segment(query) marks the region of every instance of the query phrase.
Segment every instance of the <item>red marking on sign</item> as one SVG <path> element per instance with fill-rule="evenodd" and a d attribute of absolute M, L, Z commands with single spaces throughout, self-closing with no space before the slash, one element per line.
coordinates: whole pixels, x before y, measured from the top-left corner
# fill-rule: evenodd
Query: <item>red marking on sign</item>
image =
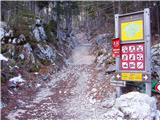
<path fill-rule="evenodd" d="M 114 38 L 116 39 L 112 39 L 112 56 L 115 57 L 120 57 L 120 39 L 118 38 Z"/>
<path fill-rule="evenodd" d="M 160 83 L 155 86 L 155 90 L 158 92 L 160 92 Z"/>
<path fill-rule="evenodd" d="M 145 61 L 144 57 L 145 59 L 144 55 L 145 57 L 144 47 L 144 43 L 140 43 L 136 44 L 135 43 L 133 44 L 123 44 L 121 47 L 121 53 L 120 58 L 121 70 L 144 70 L 145 68 Z"/>

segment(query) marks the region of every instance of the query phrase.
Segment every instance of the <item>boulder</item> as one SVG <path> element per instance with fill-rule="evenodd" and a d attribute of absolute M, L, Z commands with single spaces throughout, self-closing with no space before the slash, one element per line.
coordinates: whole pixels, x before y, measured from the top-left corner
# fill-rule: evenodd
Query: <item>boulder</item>
<path fill-rule="evenodd" d="M 35 59 L 33 53 L 33 51 L 30 44 L 28 43 L 27 43 L 23 45 L 23 49 L 22 52 L 19 56 L 19 57 L 22 61 L 23 60 L 29 61 L 27 63 L 31 62 L 32 63 L 34 64 L 35 63 Z"/>
<path fill-rule="evenodd" d="M 146 94 L 141 93 L 137 92 L 131 92 L 120 96 L 120 98 L 117 98 L 115 104 L 104 116 L 108 119 L 115 119 L 126 120 L 130 119 L 135 120 L 152 120 L 157 117 L 158 109 L 157 111 L 156 102 L 157 102 L 155 98 L 154 97 L 150 97 Z"/>
<path fill-rule="evenodd" d="M 46 44 L 42 45 L 43 44 L 37 44 L 37 46 L 34 50 L 35 54 L 37 55 L 39 59 L 45 60 L 49 60 L 50 62 L 54 62 L 55 58 L 56 58 L 56 54 L 53 48 Z"/>

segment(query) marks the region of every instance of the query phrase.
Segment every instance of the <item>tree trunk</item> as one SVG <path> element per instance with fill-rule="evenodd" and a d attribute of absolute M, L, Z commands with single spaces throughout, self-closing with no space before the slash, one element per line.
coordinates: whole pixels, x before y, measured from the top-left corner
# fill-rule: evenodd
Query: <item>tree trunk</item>
<path fill-rule="evenodd" d="M 55 2 L 56 4 L 56 14 L 57 18 L 56 16 L 57 28 L 57 37 L 59 40 L 60 37 L 60 33 L 59 35 L 60 31 L 60 12 L 59 14 L 60 3 L 59 2 Z"/>

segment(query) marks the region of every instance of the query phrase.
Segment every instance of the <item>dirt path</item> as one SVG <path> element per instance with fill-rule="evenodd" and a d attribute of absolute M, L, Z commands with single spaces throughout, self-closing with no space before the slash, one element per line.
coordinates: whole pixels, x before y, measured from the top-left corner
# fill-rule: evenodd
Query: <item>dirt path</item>
<path fill-rule="evenodd" d="M 47 87 L 43 88 L 40 89 L 40 90 L 35 97 L 35 99 L 26 103 L 24 107 L 20 109 L 10 112 L 8 116 L 6 117 L 10 120 L 100 120 L 104 118 L 104 114 L 106 110 L 107 109 L 102 109 L 102 105 L 97 101 L 101 99 L 93 98 L 97 95 L 97 91 L 96 87 L 99 85 L 96 85 L 97 80 L 101 80 L 104 79 L 100 72 L 99 74 L 96 69 L 94 64 L 95 56 L 91 55 L 90 55 L 89 51 L 92 46 L 90 45 L 92 44 L 82 44 L 73 50 L 73 53 L 69 61 L 68 67 L 63 69 L 59 72 L 53 75 L 51 80 L 47 85 Z"/>

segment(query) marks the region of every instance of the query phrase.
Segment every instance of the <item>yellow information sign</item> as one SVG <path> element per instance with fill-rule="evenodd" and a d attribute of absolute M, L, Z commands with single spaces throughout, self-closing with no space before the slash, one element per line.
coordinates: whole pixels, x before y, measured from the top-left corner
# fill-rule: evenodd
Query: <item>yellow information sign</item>
<path fill-rule="evenodd" d="M 142 81 L 142 73 L 121 73 L 121 80 L 130 81 Z"/>
<path fill-rule="evenodd" d="M 143 40 L 143 36 L 144 38 L 143 33 L 143 20 L 135 20 L 137 21 L 125 22 L 121 23 L 121 40 L 124 41 L 141 40 Z"/>

